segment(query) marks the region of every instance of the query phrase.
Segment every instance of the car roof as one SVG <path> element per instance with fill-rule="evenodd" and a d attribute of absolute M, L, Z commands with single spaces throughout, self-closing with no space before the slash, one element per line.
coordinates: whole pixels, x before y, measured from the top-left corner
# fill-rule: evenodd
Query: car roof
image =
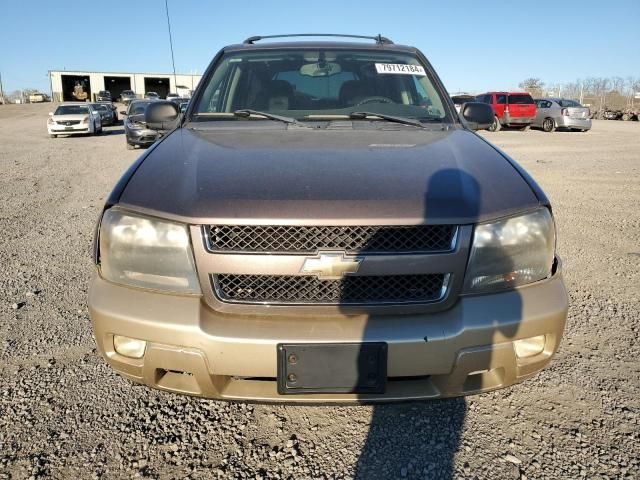
<path fill-rule="evenodd" d="M 482 93 L 475 96 L 481 95 L 488 94 L 498 94 L 519 95 L 530 95 L 530 93 L 521 91 L 489 91 Z"/>
<path fill-rule="evenodd" d="M 352 49 L 378 51 L 414 53 L 418 50 L 410 46 L 394 44 L 384 44 L 360 42 L 344 42 L 322 41 L 292 41 L 280 42 L 268 41 L 266 42 L 246 44 L 248 43 L 228 45 L 222 49 L 226 51 L 251 51 L 281 49 L 304 49 L 323 48 L 346 49 Z"/>

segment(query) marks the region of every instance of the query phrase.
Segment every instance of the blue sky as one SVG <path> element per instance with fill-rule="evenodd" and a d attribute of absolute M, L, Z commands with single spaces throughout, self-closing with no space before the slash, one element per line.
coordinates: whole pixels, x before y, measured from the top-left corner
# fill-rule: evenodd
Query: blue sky
<path fill-rule="evenodd" d="M 316 32 L 330 33 L 383 34 L 396 42 L 417 46 L 429 58 L 450 92 L 513 88 L 525 78 L 535 76 L 548 83 L 563 83 L 590 76 L 640 76 L 640 0 L 511 2 L 370 0 L 364 1 L 333 0 L 291 1 L 169 0 L 173 34 L 176 68 L 179 73 L 202 72 L 220 47 L 256 34 Z M 0 69 L 5 91 L 31 87 L 49 91 L 47 71 L 52 69 L 141 72 L 171 72 L 171 61 L 163 0 L 56 2 L 3 0 L 0 34 Z"/>

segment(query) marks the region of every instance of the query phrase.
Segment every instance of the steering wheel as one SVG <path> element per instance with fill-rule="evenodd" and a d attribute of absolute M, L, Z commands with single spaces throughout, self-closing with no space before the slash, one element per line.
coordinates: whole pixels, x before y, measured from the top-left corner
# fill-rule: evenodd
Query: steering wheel
<path fill-rule="evenodd" d="M 378 103 L 395 104 L 396 102 L 391 99 L 387 97 L 381 96 L 370 96 L 364 98 L 355 104 L 355 106 L 358 106 L 370 103 Z"/>

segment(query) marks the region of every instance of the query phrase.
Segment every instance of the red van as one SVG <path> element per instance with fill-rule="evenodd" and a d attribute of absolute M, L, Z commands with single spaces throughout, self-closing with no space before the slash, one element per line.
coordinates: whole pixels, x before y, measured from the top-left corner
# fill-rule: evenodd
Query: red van
<path fill-rule="evenodd" d="M 489 128 L 490 131 L 499 131 L 502 126 L 518 127 L 526 131 L 536 116 L 536 106 L 530 94 L 525 92 L 487 92 L 476 96 L 476 101 L 491 104 L 495 113 L 494 123 Z"/>

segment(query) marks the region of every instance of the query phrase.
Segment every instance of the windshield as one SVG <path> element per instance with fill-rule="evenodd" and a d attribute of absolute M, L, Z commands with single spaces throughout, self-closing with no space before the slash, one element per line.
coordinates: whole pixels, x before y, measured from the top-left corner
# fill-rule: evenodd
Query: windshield
<path fill-rule="evenodd" d="M 89 113 L 88 106 L 76 105 L 63 105 L 58 107 L 54 113 L 54 115 L 85 115 Z"/>
<path fill-rule="evenodd" d="M 559 100 L 558 102 L 561 107 L 581 107 L 583 106 L 579 103 L 575 101 L 571 100 Z"/>
<path fill-rule="evenodd" d="M 508 96 L 508 103 L 511 104 L 534 104 L 534 102 L 531 96 L 527 94 L 512 94 Z"/>
<path fill-rule="evenodd" d="M 345 116 L 352 112 L 371 112 L 425 120 L 445 120 L 447 115 L 443 99 L 426 70 L 415 55 L 410 54 L 369 50 L 320 49 L 310 50 L 297 49 L 293 50 L 272 50 L 230 53 L 225 56 L 209 78 L 195 110 L 194 120 L 229 119 L 234 111 L 245 109 L 256 110 L 303 120 L 332 116 Z"/>

